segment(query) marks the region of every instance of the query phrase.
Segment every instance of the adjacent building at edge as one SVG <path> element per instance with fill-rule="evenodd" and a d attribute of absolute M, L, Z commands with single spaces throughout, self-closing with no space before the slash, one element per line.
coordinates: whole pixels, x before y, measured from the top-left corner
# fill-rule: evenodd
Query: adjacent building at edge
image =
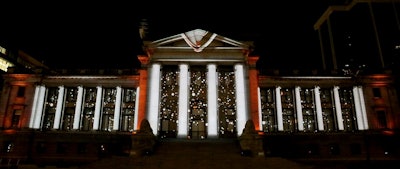
<path fill-rule="evenodd" d="M 237 139 L 242 133 L 247 121 L 252 120 L 259 134 L 263 139 L 263 147 L 266 156 L 277 156 L 306 159 L 398 160 L 400 151 L 397 131 L 400 127 L 400 112 L 395 75 L 389 71 L 371 72 L 349 76 L 333 71 L 327 74 L 316 71 L 300 74 L 295 71 L 291 74 L 280 74 L 277 70 L 269 74 L 262 74 L 257 68 L 258 56 L 252 55 L 253 43 L 234 40 L 206 30 L 195 29 L 158 40 L 144 43 L 144 54 L 137 57 L 142 66 L 138 69 L 118 69 L 114 70 L 100 69 L 62 70 L 50 71 L 46 69 L 29 73 L 19 72 L 18 67 L 3 74 L 4 84 L 0 101 L 0 159 L 9 163 L 19 163 L 28 162 L 43 164 L 62 162 L 75 163 L 93 161 L 109 155 L 125 155 L 130 153 L 132 135 L 141 128 L 140 124 L 144 120 L 148 121 L 154 135 L 159 139 L 205 140 L 210 139 Z"/>

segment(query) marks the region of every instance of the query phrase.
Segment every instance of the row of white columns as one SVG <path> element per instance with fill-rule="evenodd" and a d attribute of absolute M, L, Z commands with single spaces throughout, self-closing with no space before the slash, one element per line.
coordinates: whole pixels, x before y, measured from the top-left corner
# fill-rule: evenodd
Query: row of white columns
<path fill-rule="evenodd" d="M 208 116 L 207 119 L 208 123 L 207 128 L 208 137 L 218 137 L 218 104 L 217 87 L 218 83 L 217 66 L 216 64 L 208 64 L 207 67 L 207 112 Z M 185 138 L 188 134 L 188 123 L 189 101 L 189 91 L 190 79 L 189 64 L 180 64 L 179 67 L 179 88 L 178 133 L 177 132 L 178 137 Z M 149 69 L 150 74 L 149 85 L 149 96 L 147 117 L 154 134 L 157 134 L 159 121 L 158 114 L 159 116 L 159 105 L 161 70 L 161 65 L 157 63 L 153 63 Z M 236 99 L 237 108 L 237 123 L 238 135 L 240 135 L 248 118 L 248 109 L 246 99 L 245 71 L 242 64 L 234 64 L 235 75 L 236 95 L 237 101 Z"/>
<path fill-rule="evenodd" d="M 43 84 L 38 86 L 36 86 L 34 99 L 29 127 L 35 129 L 41 129 L 42 119 L 44 115 L 45 104 L 46 88 Z M 64 86 L 59 86 L 57 100 L 56 110 L 54 119 L 54 123 L 52 129 L 59 129 L 61 125 L 61 120 L 63 115 L 62 112 L 65 104 L 64 97 L 66 90 Z M 77 130 L 80 128 L 82 108 L 84 103 L 83 97 L 84 89 L 82 86 L 77 86 L 78 91 L 73 124 L 73 130 Z M 98 130 L 100 126 L 100 122 L 102 105 L 102 94 L 103 90 L 102 86 L 97 86 L 97 91 L 94 116 L 93 130 Z M 113 130 L 119 130 L 122 98 L 122 89 L 119 85 L 116 88 L 116 99 L 114 113 Z M 137 113 L 135 113 L 134 122 L 135 128 L 138 122 Z M 137 112 L 138 105 L 137 107 L 138 102 L 136 102 L 135 108 L 135 112 Z M 140 96 L 137 93 L 136 97 Z M 137 92 L 140 90 L 137 88 Z M 136 128 L 134 130 L 138 130 Z M 135 99 L 138 100 L 138 98 Z"/>
<path fill-rule="evenodd" d="M 368 130 L 368 123 L 365 105 L 363 93 L 363 90 L 361 86 L 353 86 L 353 94 L 354 104 L 356 114 L 358 130 Z M 333 90 L 336 118 L 339 131 L 340 130 L 344 130 L 344 126 L 341 106 L 339 92 L 339 87 L 334 85 Z M 314 89 L 317 123 L 318 130 L 321 131 L 325 130 L 324 128 L 322 110 L 320 96 L 320 86 L 315 86 Z M 276 111 L 278 131 L 283 131 L 284 129 L 283 124 L 283 120 L 281 96 L 281 87 L 279 86 L 275 88 L 276 105 L 277 113 Z M 304 131 L 303 121 L 302 108 L 300 94 L 301 87 L 296 85 L 295 90 L 295 100 L 296 104 L 297 119 L 298 123 L 297 123 L 299 131 Z M 259 117 L 262 117 L 261 107 L 259 109 Z M 262 124 L 261 122 L 259 128 L 263 128 Z"/>

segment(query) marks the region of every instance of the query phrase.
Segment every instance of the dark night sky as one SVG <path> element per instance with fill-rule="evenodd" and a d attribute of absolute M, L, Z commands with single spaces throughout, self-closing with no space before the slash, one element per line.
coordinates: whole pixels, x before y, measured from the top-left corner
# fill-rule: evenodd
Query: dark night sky
<path fill-rule="evenodd" d="M 24 51 L 53 68 L 86 68 L 91 67 L 114 68 L 138 66 L 137 55 L 141 49 L 138 32 L 139 22 L 142 18 L 147 18 L 149 36 L 156 40 L 199 28 L 239 41 L 254 41 L 256 52 L 261 58 L 261 62 L 267 66 L 276 66 L 280 63 L 291 59 L 289 66 L 303 59 L 319 59 L 320 55 L 318 36 L 317 32 L 313 29 L 313 25 L 330 4 L 339 2 L 332 0 L 311 0 L 301 1 L 297 0 L 275 1 L 242 1 L 247 4 L 241 4 L 234 1 L 219 2 L 215 4 L 211 2 L 199 1 L 174 3 L 170 2 L 155 3 L 148 1 L 144 3 L 131 2 L 101 1 L 84 2 L 76 1 L 61 1 L 44 2 L 30 1 L 23 2 L 3 3 L 1 8 L 6 10 L 1 11 L 2 24 L 0 28 L 0 46 L 13 45 Z M 310 66 L 306 64 L 302 66 Z"/>

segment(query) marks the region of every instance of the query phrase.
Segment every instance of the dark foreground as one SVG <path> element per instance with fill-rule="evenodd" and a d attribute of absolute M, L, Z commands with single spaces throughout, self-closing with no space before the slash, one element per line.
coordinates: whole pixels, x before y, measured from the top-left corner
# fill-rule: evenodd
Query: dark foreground
<path fill-rule="evenodd" d="M 389 160 L 391 161 L 362 161 L 346 160 L 348 161 L 338 160 L 325 161 L 317 160 L 301 159 L 293 160 L 280 157 L 262 156 L 247 154 L 243 154 L 240 150 L 236 142 L 231 140 L 225 140 L 223 141 L 166 141 L 160 142 L 156 149 L 152 152 L 141 156 L 115 156 L 105 157 L 89 164 L 74 166 L 70 166 L 67 164 L 61 164 L 57 166 L 20 165 L 15 168 L 22 169 L 34 169 L 57 168 L 84 169 L 178 169 L 182 168 L 199 169 L 396 169 L 400 167 L 399 161 Z"/>

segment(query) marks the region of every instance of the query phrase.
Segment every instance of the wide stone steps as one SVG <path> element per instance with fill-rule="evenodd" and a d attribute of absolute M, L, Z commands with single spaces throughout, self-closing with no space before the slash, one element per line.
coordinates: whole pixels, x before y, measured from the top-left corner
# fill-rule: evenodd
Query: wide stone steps
<path fill-rule="evenodd" d="M 308 166 L 290 161 L 282 158 L 274 157 L 244 156 L 241 153 L 239 145 L 235 140 L 166 140 L 159 143 L 154 152 L 144 156 L 128 157 L 114 156 L 110 158 L 106 158 L 91 164 L 78 167 L 84 169 L 108 168 L 113 169 L 134 169 L 138 168 L 149 169 L 175 169 L 179 168 L 204 169 L 245 169 L 243 168 L 259 169 L 272 168 L 270 169 L 289 168 L 294 169 L 313 168 L 312 166 Z"/>
<path fill-rule="evenodd" d="M 218 139 L 214 140 L 210 139 L 202 140 L 191 140 L 174 139 L 170 140 L 162 140 L 151 153 L 140 156 L 114 156 L 102 158 L 92 163 L 80 166 L 70 166 L 65 168 L 72 169 L 178 169 L 182 168 L 199 169 L 322 169 L 373 169 L 377 168 L 386 169 L 391 169 L 398 168 L 397 163 L 355 163 L 343 161 L 322 161 L 317 159 L 306 162 L 308 163 L 298 162 L 283 158 L 273 156 L 247 156 L 242 154 L 237 140 L 233 139 L 222 140 Z M 35 165 L 19 165 L 17 169 L 55 169 L 60 167 L 50 166 L 39 167 Z"/>

